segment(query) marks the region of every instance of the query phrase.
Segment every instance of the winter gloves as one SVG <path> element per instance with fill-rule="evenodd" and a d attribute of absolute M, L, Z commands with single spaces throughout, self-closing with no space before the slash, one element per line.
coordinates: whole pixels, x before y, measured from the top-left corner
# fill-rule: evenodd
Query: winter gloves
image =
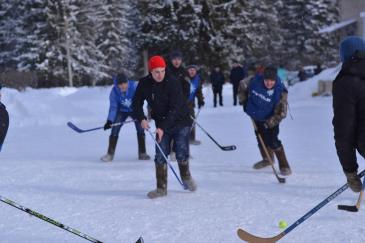
<path fill-rule="evenodd" d="M 362 183 L 359 176 L 358 177 L 357 171 L 353 172 L 345 172 L 346 178 L 347 176 L 347 181 L 350 188 L 353 192 L 360 192 L 362 188 Z"/>
<path fill-rule="evenodd" d="M 107 121 L 104 126 L 104 130 L 110 129 L 112 127 L 111 124 L 112 126 L 112 121 L 108 120 Z"/>

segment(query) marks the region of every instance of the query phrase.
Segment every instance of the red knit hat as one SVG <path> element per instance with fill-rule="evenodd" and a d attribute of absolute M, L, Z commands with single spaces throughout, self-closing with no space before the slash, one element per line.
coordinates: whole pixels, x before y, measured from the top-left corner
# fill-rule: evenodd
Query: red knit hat
<path fill-rule="evenodd" d="M 154 56 L 149 59 L 148 64 L 149 71 L 151 71 L 156 68 L 165 68 L 166 66 L 165 59 L 164 61 L 163 57 L 159 56 Z"/>

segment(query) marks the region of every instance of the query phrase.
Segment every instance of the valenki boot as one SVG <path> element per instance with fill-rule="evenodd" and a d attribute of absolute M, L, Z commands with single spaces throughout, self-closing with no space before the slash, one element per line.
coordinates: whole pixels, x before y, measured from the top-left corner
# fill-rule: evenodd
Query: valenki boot
<path fill-rule="evenodd" d="M 150 160 L 150 156 L 146 153 L 145 136 L 145 134 L 137 134 L 138 148 L 138 159 L 141 160 Z"/>
<path fill-rule="evenodd" d="M 195 191 L 197 190 L 197 186 L 195 182 L 190 173 L 189 165 L 189 161 L 178 162 L 180 174 L 182 180 L 186 185 L 190 191 Z"/>
<path fill-rule="evenodd" d="M 110 136 L 109 139 L 109 143 L 108 150 L 107 154 L 102 157 L 101 158 L 102 161 L 107 162 L 111 162 L 113 160 L 118 139 L 118 136 Z"/>
<path fill-rule="evenodd" d="M 260 146 L 259 145 L 259 149 L 263 159 L 260 161 L 254 164 L 253 167 L 255 169 L 260 169 L 264 168 L 268 166 L 270 166 L 270 162 L 265 153 L 264 149 Z M 274 154 L 272 150 L 268 148 L 267 148 L 269 155 L 270 156 L 273 163 L 274 163 Z"/>
<path fill-rule="evenodd" d="M 283 146 L 274 151 L 276 156 L 278 160 L 279 165 L 280 173 L 285 176 L 292 174 L 292 172 L 286 157 L 285 152 Z"/>
<path fill-rule="evenodd" d="M 155 163 L 156 173 L 157 187 L 156 189 L 149 192 L 148 192 L 147 196 L 151 199 L 154 199 L 159 197 L 163 197 L 167 195 L 167 165 L 166 163 L 160 164 Z"/>

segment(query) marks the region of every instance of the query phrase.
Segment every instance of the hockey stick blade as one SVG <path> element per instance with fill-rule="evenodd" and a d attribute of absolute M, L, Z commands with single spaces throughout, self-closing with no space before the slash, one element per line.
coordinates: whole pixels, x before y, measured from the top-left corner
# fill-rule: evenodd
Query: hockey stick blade
<path fill-rule="evenodd" d="M 350 212 L 358 212 L 360 208 L 364 193 L 365 178 L 364 177 L 363 183 L 363 187 L 359 194 L 359 195 L 356 205 L 338 205 L 338 209 L 341 210 L 347 211 Z"/>
<path fill-rule="evenodd" d="M 225 151 L 232 151 L 237 149 L 238 148 L 234 145 L 230 145 L 232 146 L 221 146 L 220 148 Z"/>
<path fill-rule="evenodd" d="M 358 212 L 359 210 L 356 205 L 351 206 L 349 205 L 338 205 L 338 210 L 342 210 L 350 212 Z"/>
<path fill-rule="evenodd" d="M 67 124 L 70 128 L 79 133 L 82 133 L 83 131 L 83 130 L 79 128 L 71 122 L 67 122 Z"/>
<path fill-rule="evenodd" d="M 281 177 L 277 176 L 277 178 L 280 184 L 281 183 L 286 183 L 286 179 Z"/>
<path fill-rule="evenodd" d="M 283 232 L 276 236 L 269 238 L 263 238 L 255 236 L 241 229 L 238 229 L 237 232 L 238 237 L 243 240 L 250 243 L 274 243 L 281 239 L 281 238 L 285 236 L 285 233 Z"/>

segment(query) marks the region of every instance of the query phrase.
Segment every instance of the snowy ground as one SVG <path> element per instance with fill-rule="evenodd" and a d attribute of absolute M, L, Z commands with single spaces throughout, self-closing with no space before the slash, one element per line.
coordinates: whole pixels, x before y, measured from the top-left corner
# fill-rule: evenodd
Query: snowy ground
<path fill-rule="evenodd" d="M 231 86 L 225 85 L 224 107 L 212 108 L 212 91 L 205 89 L 207 103 L 198 120 L 222 145 L 237 144 L 237 150 L 232 152 L 221 151 L 198 129 L 198 136 L 203 145 L 192 147 L 191 171 L 199 186 L 197 193 L 190 193 L 182 190 L 174 177 L 169 173 L 168 197 L 156 200 L 147 200 L 146 193 L 155 187 L 154 165 L 152 161 L 142 162 L 137 160 L 135 129 L 132 124 L 126 125 L 121 132 L 115 161 L 107 164 L 98 160 L 106 151 L 109 132 L 100 131 L 84 134 L 77 134 L 64 125 L 70 120 L 85 128 L 102 125 L 106 118 L 109 88 L 30 90 L 23 93 L 7 89 L 3 90 L 3 99 L 11 115 L 11 125 L 6 142 L 0 155 L 0 194 L 105 242 L 133 243 L 142 235 L 146 243 L 170 243 L 241 242 L 236 235 L 237 228 L 241 227 L 254 234 L 267 237 L 280 233 L 278 226 L 279 220 L 285 220 L 290 224 L 296 220 L 339 187 L 345 182 L 335 151 L 331 121 L 332 116 L 331 97 L 310 98 L 318 78 L 333 77 L 333 70 L 327 70 L 321 76 L 307 82 L 298 84 L 290 89 L 290 107 L 293 120 L 289 117 L 282 123 L 280 137 L 285 146 L 288 158 L 294 172 L 285 185 L 278 184 L 270 169 L 255 172 L 251 165 L 260 158 L 251 123 L 240 107 L 232 107 Z M 348 213 L 336 210 L 337 204 L 354 204 L 358 196 L 348 190 L 284 238 L 281 242 L 365 242 L 365 220 L 364 209 L 358 213 Z M 85 242 L 84 240 L 0 202 L 0 242 L 13 243 Z M 147 138 L 148 152 L 153 156 L 153 142 Z"/>

